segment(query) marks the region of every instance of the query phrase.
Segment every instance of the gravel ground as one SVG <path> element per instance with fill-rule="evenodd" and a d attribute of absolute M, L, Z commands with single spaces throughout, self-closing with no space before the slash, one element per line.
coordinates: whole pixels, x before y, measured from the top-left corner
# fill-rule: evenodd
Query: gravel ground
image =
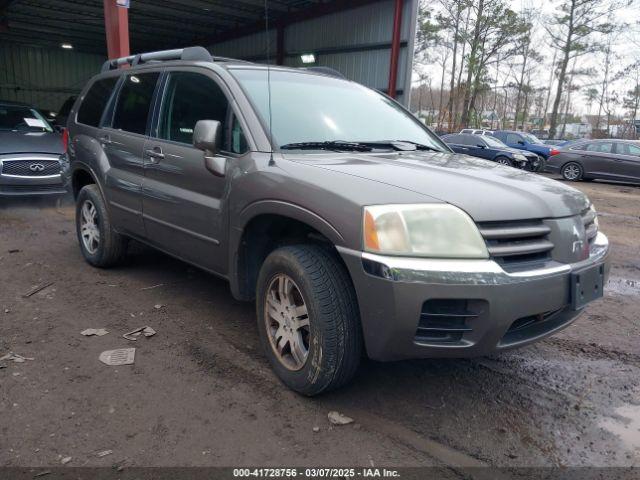
<path fill-rule="evenodd" d="M 69 457 L 68 466 L 235 466 L 239 465 L 304 466 L 437 466 L 440 477 L 459 477 L 449 466 L 640 466 L 640 187 L 595 182 L 576 185 L 589 195 L 600 213 L 600 226 L 613 243 L 613 269 L 605 298 L 591 305 L 573 325 L 556 336 L 529 347 L 495 357 L 470 360 L 429 360 L 386 363 L 365 362 L 352 386 L 316 399 L 303 398 L 281 387 L 259 349 L 253 305 L 234 301 L 225 282 L 157 252 L 135 245 L 125 266 L 110 270 L 94 270 L 82 260 L 75 237 L 73 208 L 68 202 L 0 200 L 0 356 L 10 351 L 34 359 L 19 363 L 1 361 L 0 378 L 0 466 L 52 466 Z M 135 365 L 108 368 L 97 360 L 103 349 L 136 346 Z M 149 324 L 158 334 L 133 342 L 122 339 L 122 333 Z M 335 409 L 356 419 L 352 425 L 331 427 L 326 414 Z M 84 328 L 107 328 L 108 336 L 81 337 Z M 55 282 L 29 297 L 23 295 L 49 282 Z"/>

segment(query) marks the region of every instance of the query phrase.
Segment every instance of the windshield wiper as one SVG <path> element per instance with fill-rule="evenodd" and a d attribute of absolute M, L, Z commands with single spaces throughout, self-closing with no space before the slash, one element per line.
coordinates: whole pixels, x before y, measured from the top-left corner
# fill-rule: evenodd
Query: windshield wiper
<path fill-rule="evenodd" d="M 426 151 L 432 151 L 442 153 L 442 150 L 438 149 L 438 148 L 407 140 L 385 140 L 383 141 L 362 142 L 363 144 L 374 147 L 388 147 L 398 151 L 413 151 L 417 150 Z"/>
<path fill-rule="evenodd" d="M 322 142 L 307 142 L 291 143 L 280 146 L 281 149 L 290 150 L 321 150 L 344 151 L 353 151 L 368 152 L 372 150 L 372 147 L 367 144 L 358 142 L 336 141 L 324 141 Z"/>

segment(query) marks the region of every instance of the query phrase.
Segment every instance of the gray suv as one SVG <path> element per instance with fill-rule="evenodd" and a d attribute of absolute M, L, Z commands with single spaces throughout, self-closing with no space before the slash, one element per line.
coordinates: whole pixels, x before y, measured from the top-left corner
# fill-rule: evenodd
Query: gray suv
<path fill-rule="evenodd" d="M 364 353 L 374 360 L 479 356 L 529 344 L 568 326 L 587 303 L 601 296 L 609 267 L 607 238 L 598 231 L 597 216 L 586 195 L 559 182 L 454 152 L 394 100 L 329 72 L 266 66 L 210 56 L 204 48 L 193 48 L 144 54 L 108 62 L 77 99 L 69 119 L 71 180 L 77 204 L 77 232 L 82 253 L 91 266 L 109 267 L 121 260 L 131 237 L 228 280 L 235 298 L 256 302 L 258 331 L 267 357 L 278 376 L 293 390 L 310 396 L 343 385 L 353 376 Z"/>

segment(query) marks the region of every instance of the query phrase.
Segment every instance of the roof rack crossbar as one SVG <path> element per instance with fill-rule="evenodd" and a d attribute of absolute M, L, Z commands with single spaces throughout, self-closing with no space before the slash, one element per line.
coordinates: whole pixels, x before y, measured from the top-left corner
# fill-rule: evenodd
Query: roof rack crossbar
<path fill-rule="evenodd" d="M 118 68 L 123 65 L 129 65 L 133 66 L 144 63 L 160 61 L 181 60 L 212 62 L 213 58 L 209 52 L 203 47 L 196 46 L 186 48 L 151 52 L 123 57 L 106 61 L 101 68 L 103 72 Z"/>

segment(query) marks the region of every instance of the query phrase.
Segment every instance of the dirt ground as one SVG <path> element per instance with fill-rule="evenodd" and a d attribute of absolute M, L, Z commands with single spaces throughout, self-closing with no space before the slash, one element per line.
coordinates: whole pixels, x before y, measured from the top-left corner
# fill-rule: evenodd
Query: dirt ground
<path fill-rule="evenodd" d="M 111 270 L 94 270 L 83 261 L 75 238 L 73 206 L 69 203 L 0 199 L 0 357 L 10 351 L 34 359 L 19 363 L 1 361 L 0 378 L 0 466 L 52 466 L 71 456 L 68 466 L 308 466 L 438 466 L 442 477 L 459 477 L 449 466 L 554 466 L 559 465 L 640 466 L 640 187 L 595 182 L 576 185 L 590 196 L 599 211 L 601 228 L 613 243 L 613 269 L 605 298 L 588 307 L 582 317 L 562 333 L 532 346 L 495 357 L 470 360 L 430 360 L 387 363 L 365 362 L 356 380 L 347 388 L 315 399 L 303 398 L 283 388 L 270 370 L 259 346 L 253 305 L 234 301 L 225 282 L 157 252 L 135 245 L 125 266 Z M 108 367 L 97 360 L 103 349 L 136 346 L 137 350 L 134 366 Z M 122 338 L 122 333 L 148 324 L 158 333 L 133 343 Z M 355 424 L 331 428 L 326 414 L 333 409 L 355 418 Z M 105 327 L 110 334 L 100 337 L 81 337 L 82 329 Z M 51 281 L 52 285 L 25 299 L 24 294 Z M 103 450 L 112 450 L 111 455 L 97 456 Z"/>

